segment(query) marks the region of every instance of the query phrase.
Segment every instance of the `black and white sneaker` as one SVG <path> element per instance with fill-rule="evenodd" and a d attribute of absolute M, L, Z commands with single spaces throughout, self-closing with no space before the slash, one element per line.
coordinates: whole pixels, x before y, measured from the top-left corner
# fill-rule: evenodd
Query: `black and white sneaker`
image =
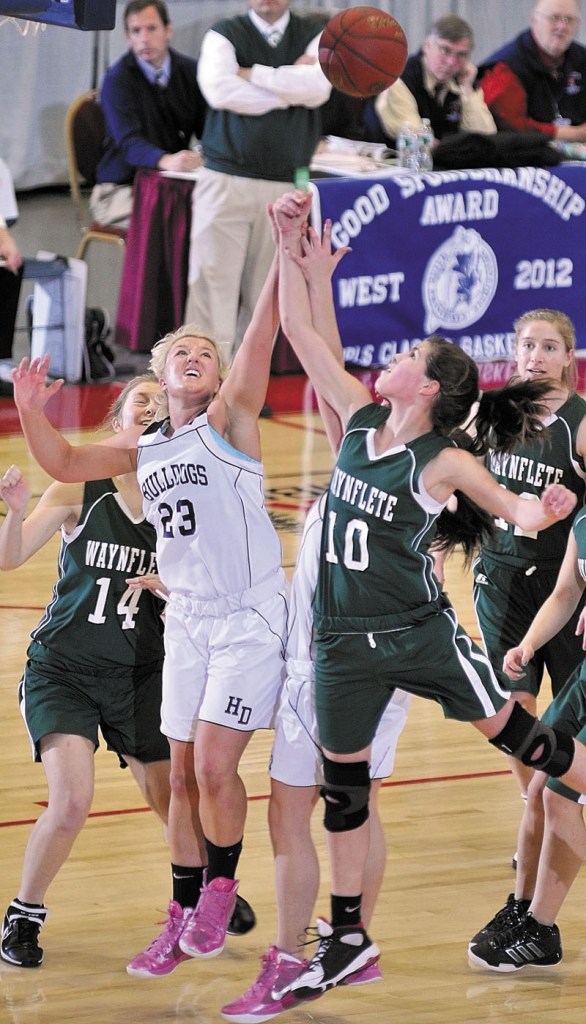
<path fill-rule="evenodd" d="M 38 935 L 48 916 L 48 911 L 44 906 L 23 903 L 16 898 L 9 906 L 4 917 L 0 942 L 0 955 L 7 963 L 24 968 L 31 968 L 40 966 L 43 961 L 43 950 L 38 943 Z"/>
<path fill-rule="evenodd" d="M 244 935 L 254 928 L 256 924 L 256 916 L 251 906 L 244 898 L 237 894 L 234 910 L 228 923 L 226 931 L 228 935 L 235 936 Z"/>
<path fill-rule="evenodd" d="M 483 928 L 474 935 L 469 944 L 469 948 L 485 941 L 492 936 L 509 929 L 524 920 L 530 905 L 530 899 L 516 899 L 513 892 L 507 898 L 507 902 Z"/>
<path fill-rule="evenodd" d="M 379 947 L 370 940 L 364 928 L 357 926 L 334 927 L 323 918 L 318 918 L 316 927 L 319 944 L 318 949 L 305 970 L 282 992 L 272 994 L 274 999 L 280 999 L 285 992 L 289 992 L 299 1000 L 315 997 L 316 993 L 322 994 L 341 983 L 347 976 L 352 975 L 376 962 L 380 955 Z"/>
<path fill-rule="evenodd" d="M 559 929 L 556 925 L 549 926 L 541 924 L 528 912 L 524 920 L 507 931 L 496 934 L 482 942 L 469 948 L 468 957 L 474 963 L 492 970 L 502 972 L 513 972 L 528 966 L 544 967 L 557 965 L 563 958 Z"/>

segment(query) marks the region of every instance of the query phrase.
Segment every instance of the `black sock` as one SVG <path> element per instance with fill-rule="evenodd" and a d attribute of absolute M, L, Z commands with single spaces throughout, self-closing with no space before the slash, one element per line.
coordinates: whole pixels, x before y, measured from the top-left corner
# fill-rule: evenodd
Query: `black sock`
<path fill-rule="evenodd" d="M 361 924 L 361 904 L 362 894 L 355 896 L 341 896 L 331 895 L 331 923 L 333 927 L 349 926 Z"/>
<path fill-rule="evenodd" d="M 242 840 L 232 846 L 224 847 L 217 846 L 210 841 L 206 839 L 206 844 L 208 855 L 207 882 L 209 883 L 213 878 L 222 877 L 234 880 L 242 847 Z"/>
<path fill-rule="evenodd" d="M 203 882 L 204 867 L 193 867 L 171 864 L 172 874 L 172 883 L 173 899 L 183 908 L 189 907 L 196 908 Z"/>

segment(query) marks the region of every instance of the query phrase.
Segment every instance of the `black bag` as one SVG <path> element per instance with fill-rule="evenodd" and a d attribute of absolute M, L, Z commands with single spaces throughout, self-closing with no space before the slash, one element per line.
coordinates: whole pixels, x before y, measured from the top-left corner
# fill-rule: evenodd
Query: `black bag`
<path fill-rule="evenodd" d="M 465 169 L 489 167 L 497 168 L 527 166 L 555 166 L 564 159 L 563 154 L 551 145 L 550 138 L 543 133 L 536 130 L 519 132 L 505 131 L 490 135 L 470 132 L 463 132 L 444 136 L 433 150 L 433 167 L 437 170 Z"/>
<path fill-rule="evenodd" d="M 116 374 L 114 363 L 114 353 L 107 342 L 111 334 L 109 312 L 101 307 L 85 308 L 85 334 L 83 350 L 83 360 L 82 379 L 88 383 L 105 382 L 113 379 Z"/>

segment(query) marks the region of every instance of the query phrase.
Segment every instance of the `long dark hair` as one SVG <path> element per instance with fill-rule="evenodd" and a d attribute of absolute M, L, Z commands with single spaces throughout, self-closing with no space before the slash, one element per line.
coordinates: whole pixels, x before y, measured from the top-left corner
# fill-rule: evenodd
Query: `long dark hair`
<path fill-rule="evenodd" d="M 479 376 L 477 364 L 458 346 L 442 337 L 434 335 L 425 340 L 432 350 L 427 360 L 426 375 L 440 383 L 440 390 L 433 404 L 432 419 L 434 428 L 477 457 L 485 456 L 490 448 L 503 453 L 541 437 L 544 419 L 548 410 L 544 399 L 557 384 L 548 379 L 540 381 L 517 381 L 500 389 L 479 394 Z M 455 491 L 458 507 L 454 513 L 445 508 L 437 520 L 434 547 L 448 551 L 459 545 L 463 547 L 465 563 L 468 567 L 480 548 L 494 533 L 494 518 L 461 491 Z M 463 423 L 467 423 L 467 431 L 460 429 Z"/>

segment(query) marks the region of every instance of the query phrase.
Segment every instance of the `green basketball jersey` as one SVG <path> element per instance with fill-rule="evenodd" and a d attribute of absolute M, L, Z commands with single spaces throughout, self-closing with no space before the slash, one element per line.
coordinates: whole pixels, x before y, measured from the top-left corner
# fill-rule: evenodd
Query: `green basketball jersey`
<path fill-rule="evenodd" d="M 586 509 L 582 509 L 576 516 L 572 527 L 578 551 L 578 569 L 582 578 L 586 581 Z"/>
<path fill-rule="evenodd" d="M 62 536 L 58 560 L 59 576 L 43 617 L 31 635 L 32 639 L 77 663 L 125 668 L 157 662 L 163 657 L 163 626 L 160 616 L 162 602 L 147 590 L 129 590 L 126 578 L 156 571 L 155 547 L 156 537 L 153 527 L 142 517 L 134 521 L 111 479 L 85 483 L 82 510 L 78 525 L 72 534 Z"/>
<path fill-rule="evenodd" d="M 420 610 L 439 599 L 442 590 L 433 573 L 433 560 L 428 551 L 434 532 L 435 522 L 443 507 L 429 496 L 421 486 L 420 475 L 426 464 L 453 442 L 434 431 L 377 455 L 374 446 L 375 429 L 390 415 L 387 408 L 372 404 L 358 411 L 350 420 L 329 487 L 324 522 L 319 578 L 315 603 L 317 628 L 321 632 L 339 633 L 384 630 L 412 624 Z"/>
<path fill-rule="evenodd" d="M 574 393 L 547 422 L 542 438 L 529 444 L 517 446 L 511 454 L 498 454 L 490 451 L 486 461 L 487 467 L 495 479 L 513 493 L 536 499 L 550 483 L 562 483 L 577 495 L 577 512 L 585 504 L 586 474 L 584 465 L 576 450 L 576 437 L 579 426 L 586 413 L 586 401 Z M 496 528 L 494 537 L 484 545 L 483 552 L 514 567 L 526 567 L 537 563 L 542 568 L 555 567 L 562 562 L 573 515 L 542 531 L 528 533 L 498 517 L 495 521 Z"/>

